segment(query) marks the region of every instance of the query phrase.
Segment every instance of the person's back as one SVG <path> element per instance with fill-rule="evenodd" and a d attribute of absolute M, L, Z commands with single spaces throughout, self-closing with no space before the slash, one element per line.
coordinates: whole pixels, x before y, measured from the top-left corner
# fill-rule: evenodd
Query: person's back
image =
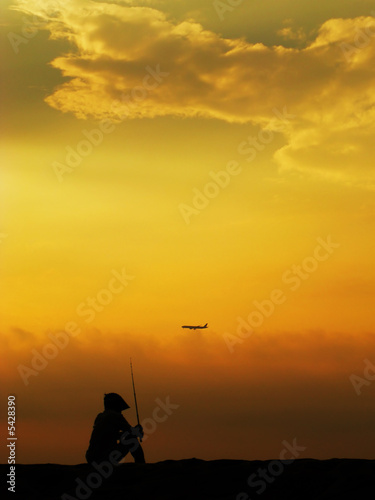
<path fill-rule="evenodd" d="M 86 458 L 88 463 L 99 462 L 109 459 L 110 454 L 114 451 L 120 452 L 122 458 L 130 451 L 136 462 L 144 463 L 144 457 L 142 448 L 135 436 L 142 436 L 142 426 L 137 426 L 133 429 L 124 417 L 121 412 L 129 407 L 125 401 L 117 394 L 111 393 L 105 395 L 104 400 L 105 410 L 97 415 L 94 425 L 88 449 L 86 453 Z"/>
<path fill-rule="evenodd" d="M 126 431 L 131 432 L 131 426 L 125 419 L 122 414 L 110 409 L 107 409 L 98 414 L 95 420 L 87 454 L 88 461 L 101 461 L 107 459 L 110 452 L 115 449 L 122 434 Z"/>

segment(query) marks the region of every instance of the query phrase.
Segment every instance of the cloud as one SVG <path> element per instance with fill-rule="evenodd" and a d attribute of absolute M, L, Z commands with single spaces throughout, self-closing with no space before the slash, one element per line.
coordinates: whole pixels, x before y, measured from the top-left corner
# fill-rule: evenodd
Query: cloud
<path fill-rule="evenodd" d="M 11 348 L 1 369 L 22 407 L 23 442 L 29 442 L 42 424 L 58 427 L 65 434 L 82 425 L 86 425 L 81 430 L 87 434 L 75 441 L 69 452 L 69 459 L 76 463 L 86 446 L 93 419 L 102 407 L 102 399 L 105 392 L 119 392 L 132 407 L 128 415 L 131 421 L 135 418 L 129 362 L 132 356 L 138 400 L 143 419 L 152 415 L 156 398 L 167 399 L 181 406 L 174 416 L 173 425 L 177 440 L 175 453 L 188 449 L 182 438 L 187 427 L 203 447 L 200 453 L 215 454 L 215 446 L 206 435 L 216 436 L 220 443 L 219 458 L 223 448 L 222 432 L 232 441 L 239 437 L 237 433 L 258 438 L 251 453 L 263 455 L 265 445 L 271 447 L 289 435 L 311 440 L 310 453 L 322 453 L 322 445 L 333 453 L 337 452 L 335 438 L 328 435 L 338 418 L 343 426 L 337 439 L 349 446 L 356 438 L 356 433 L 348 433 L 347 427 L 360 429 L 363 422 L 362 404 L 374 408 L 373 385 L 363 387 L 362 394 L 358 397 L 349 378 L 352 374 L 363 376 L 365 358 L 375 363 L 373 356 L 374 333 L 331 333 L 323 331 L 287 332 L 256 332 L 237 346 L 234 355 L 229 352 L 221 335 L 202 331 L 195 335 L 139 335 L 122 332 L 117 334 L 92 328 L 72 339 L 70 343 L 35 376 L 31 376 L 29 385 L 25 386 L 16 368 L 19 362 L 30 368 L 34 349 L 41 353 L 45 342 L 51 342 L 47 334 L 41 335 L 21 352 Z M 62 445 L 61 431 L 51 446 L 45 443 L 46 448 L 54 451 Z M 34 460 L 35 448 L 31 445 L 28 460 Z M 159 452 L 155 447 L 154 460 L 161 460 Z M 361 443 L 356 448 L 361 452 Z"/>
<path fill-rule="evenodd" d="M 131 118 L 151 118 L 159 116 L 204 117 L 240 123 L 250 122 L 270 129 L 279 127 L 273 110 L 287 108 L 296 118 L 282 129 L 288 143 L 274 154 L 281 169 L 308 172 L 326 179 L 374 189 L 372 161 L 373 148 L 371 138 L 374 132 L 375 104 L 374 82 L 375 68 L 372 62 L 375 55 L 375 21 L 373 17 L 360 17 L 352 19 L 330 19 L 321 26 L 314 40 L 302 48 L 288 48 L 281 45 L 269 47 L 261 43 L 251 44 L 242 39 L 226 39 L 191 20 L 175 23 L 160 10 L 127 2 L 113 3 L 85 0 L 63 2 L 58 0 L 44 2 L 20 0 L 16 3 L 19 9 L 44 18 L 52 38 L 64 38 L 71 42 L 73 49 L 51 62 L 68 80 L 45 99 L 49 105 L 63 112 L 73 113 L 79 118 L 109 119 L 116 122 Z M 297 36 L 288 27 L 285 36 Z"/>
<path fill-rule="evenodd" d="M 306 35 L 303 29 L 304 28 L 293 29 L 290 25 L 279 30 L 277 33 L 284 38 L 288 40 L 292 40 L 303 41 L 306 39 Z"/>

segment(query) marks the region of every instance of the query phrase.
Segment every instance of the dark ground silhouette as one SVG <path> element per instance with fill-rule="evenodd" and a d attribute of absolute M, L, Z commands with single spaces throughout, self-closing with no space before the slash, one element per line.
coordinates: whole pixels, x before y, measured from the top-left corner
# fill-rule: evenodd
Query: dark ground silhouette
<path fill-rule="evenodd" d="M 209 461 L 194 459 L 176 461 L 170 460 L 156 463 L 144 464 L 128 463 L 119 465 L 110 473 L 110 467 L 104 468 L 100 474 L 87 464 L 82 464 L 73 466 L 49 464 L 16 466 L 16 494 L 9 494 L 8 498 L 15 498 L 24 500 L 70 500 L 74 499 L 137 500 L 285 500 L 368 500 L 374 497 L 375 485 L 375 460 L 347 459 L 316 460 L 312 459 L 298 459 L 285 466 L 279 475 L 267 475 L 267 479 L 259 480 L 259 470 L 268 470 L 272 461 L 217 460 Z M 1 475 L 4 479 L 9 469 L 8 465 L 0 465 Z M 253 476 L 252 486 L 248 485 L 249 476 Z M 109 477 L 104 480 L 102 472 Z"/>

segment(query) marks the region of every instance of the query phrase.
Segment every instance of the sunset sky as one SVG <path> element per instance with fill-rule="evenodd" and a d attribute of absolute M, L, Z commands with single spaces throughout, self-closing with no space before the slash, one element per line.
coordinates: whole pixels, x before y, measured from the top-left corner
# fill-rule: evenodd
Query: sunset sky
<path fill-rule="evenodd" d="M 128 357 L 133 359 L 140 415 L 149 433 L 143 447 L 148 461 L 188 458 L 268 459 L 278 457 L 284 440 L 306 447 L 300 458 L 375 458 L 374 226 L 375 210 L 375 3 L 371 0 L 222 0 L 1 0 L 2 65 L 0 270 L 1 284 L 2 407 L 10 393 L 17 396 L 17 459 L 19 463 L 50 462 L 71 464 L 83 462 L 94 418 L 101 409 L 104 392 L 119 392 L 132 407 L 123 415 L 136 424 Z M 165 421 L 153 424 L 152 417 L 158 404 L 169 399 L 174 406 Z M 207 330 L 182 330 L 181 325 L 207 324 Z M 0 460 L 7 461 L 3 445 Z"/>

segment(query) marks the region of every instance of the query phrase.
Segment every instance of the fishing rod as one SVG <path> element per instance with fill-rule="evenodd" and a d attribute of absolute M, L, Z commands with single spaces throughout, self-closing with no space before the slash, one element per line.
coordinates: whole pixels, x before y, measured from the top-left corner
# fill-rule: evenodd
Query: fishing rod
<path fill-rule="evenodd" d="M 136 394 L 134 380 L 131 357 L 130 359 L 130 364 L 131 374 L 133 389 L 134 398 L 136 411 L 137 421 L 138 425 L 140 425 L 140 422 L 138 408 Z M 142 442 L 142 437 L 140 437 L 140 441 Z"/>

